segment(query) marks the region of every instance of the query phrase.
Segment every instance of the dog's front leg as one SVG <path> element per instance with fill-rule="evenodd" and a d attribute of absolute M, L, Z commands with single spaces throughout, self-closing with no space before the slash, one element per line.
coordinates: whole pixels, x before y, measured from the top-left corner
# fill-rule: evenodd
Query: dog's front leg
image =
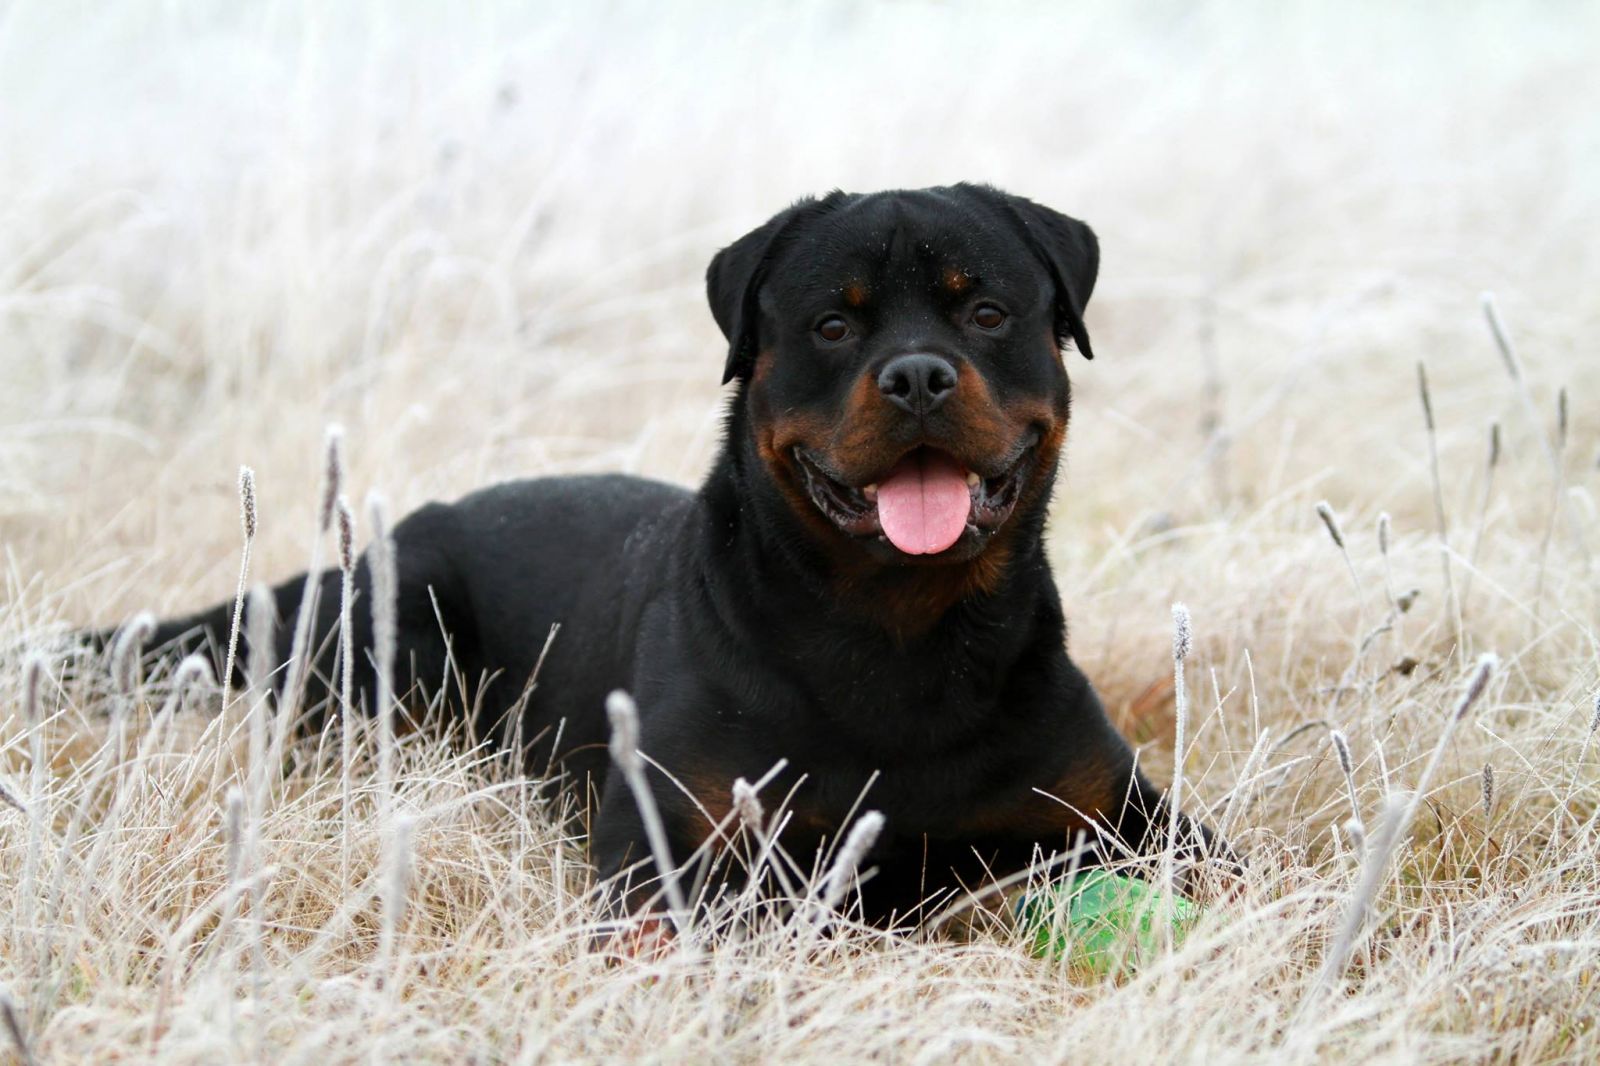
<path fill-rule="evenodd" d="M 1212 894 L 1216 877 L 1236 877 L 1243 869 L 1231 850 L 1206 825 L 1182 812 L 1173 813 L 1168 792 L 1156 786 L 1138 766 L 1134 751 L 1112 725 L 1098 698 L 1081 674 L 1069 664 L 1063 751 L 1049 786 L 1038 789 L 1054 807 L 1055 831 L 1075 838 L 1079 833 L 1092 849 L 1087 861 L 1102 864 L 1149 859 L 1166 854 L 1170 839 L 1182 889 L 1193 897 Z"/>
<path fill-rule="evenodd" d="M 680 830 L 670 807 L 664 809 L 659 792 L 653 790 L 650 816 L 658 821 L 657 828 L 669 854 L 658 857 L 667 865 L 664 870 L 659 864 L 639 801 L 621 772 L 614 769 L 609 773 L 591 829 L 591 855 L 600 878 L 606 916 L 613 920 L 640 919 L 648 922 L 660 920 L 670 912 L 672 893 L 667 886 L 680 876 L 676 864 L 685 860 L 694 846 Z M 646 782 L 653 787 L 660 773 L 648 769 Z"/>

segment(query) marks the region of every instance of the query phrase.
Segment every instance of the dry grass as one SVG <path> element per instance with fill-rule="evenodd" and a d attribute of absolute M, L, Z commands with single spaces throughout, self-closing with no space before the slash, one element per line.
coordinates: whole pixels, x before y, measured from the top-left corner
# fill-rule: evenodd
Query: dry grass
<path fill-rule="evenodd" d="M 1600 1056 L 1600 871 L 1596 871 L 1599 479 L 1600 146 L 1592 9 L 1496 6 L 1393 10 L 1198 7 L 1074 7 L 1071 16 L 911 3 L 661 15 L 648 8 L 334 14 L 322 6 L 122 8 L 75 20 L 47 2 L 0 10 L 0 787 L 0 1008 L 0 1057 L 24 1042 L 38 1060 L 649 1061 L 1593 1061 Z M 1101 233 L 1106 261 L 1089 319 L 1099 360 L 1075 365 L 1076 421 L 1050 538 L 1080 660 L 1157 775 L 1172 771 L 1171 603 L 1191 607 L 1184 805 L 1221 823 L 1253 863 L 1249 891 L 1134 979 L 1111 981 L 1033 957 L 999 920 L 922 943 L 888 941 L 840 920 L 797 931 L 752 913 L 746 936 L 614 967 L 589 946 L 595 913 L 581 851 L 540 797 L 496 759 L 422 733 L 402 736 L 384 788 L 372 728 L 354 734 L 346 800 L 337 736 L 289 745 L 284 766 L 244 766 L 261 707 L 243 700 L 219 719 L 217 690 L 191 668 L 174 694 L 171 664 L 113 687 L 107 672 L 63 681 L 65 629 L 227 599 L 241 565 L 236 472 L 251 465 L 259 508 L 249 581 L 287 577 L 309 558 L 328 423 L 346 426 L 345 493 L 384 492 L 394 513 L 514 474 L 620 468 L 689 483 L 704 469 L 718 433 L 720 344 L 699 290 L 710 252 L 797 194 L 984 178 L 1086 217 Z M 1316 977 L 1359 888 L 1354 839 L 1379 839 L 1430 761 L 1479 655 L 1500 661 L 1472 715 L 1457 723 L 1325 994 Z M 1431 431 L 1417 397 L 1417 364 L 1427 365 Z M 1501 347 L 1479 301 L 1494 295 Z"/>

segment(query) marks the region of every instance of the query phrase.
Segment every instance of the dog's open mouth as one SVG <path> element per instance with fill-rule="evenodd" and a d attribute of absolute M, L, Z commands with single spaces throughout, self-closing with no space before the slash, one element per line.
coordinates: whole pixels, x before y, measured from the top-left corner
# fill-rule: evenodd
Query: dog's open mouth
<path fill-rule="evenodd" d="M 932 555 L 948 550 L 965 535 L 982 536 L 1003 524 L 1014 508 L 1034 452 L 1030 443 L 1001 475 L 985 479 L 940 449 L 924 446 L 907 453 L 878 482 L 854 489 L 832 476 L 814 456 L 799 446 L 793 452 L 805 480 L 808 493 L 816 507 L 845 534 L 861 537 L 881 536 L 901 552 L 911 555 Z"/>

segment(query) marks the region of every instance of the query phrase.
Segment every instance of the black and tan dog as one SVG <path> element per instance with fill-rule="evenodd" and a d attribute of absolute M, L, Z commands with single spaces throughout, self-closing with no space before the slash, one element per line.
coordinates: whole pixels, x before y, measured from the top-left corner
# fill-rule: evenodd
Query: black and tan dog
<path fill-rule="evenodd" d="M 729 343 L 724 382 L 735 382 L 721 454 L 698 492 L 625 476 L 547 478 L 504 484 L 417 511 L 398 526 L 399 658 L 423 685 L 439 685 L 451 665 L 467 678 L 496 677 L 474 706 L 478 736 L 501 735 L 554 622 L 561 624 L 520 723 L 532 768 L 554 762 L 599 790 L 591 847 L 601 874 L 613 875 L 648 855 L 638 810 L 619 774 L 607 770 L 605 696 L 628 689 L 641 707 L 641 749 L 673 776 L 651 773 L 675 857 L 691 854 L 728 810 L 730 783 L 788 761 L 768 795 L 793 793 L 783 845 L 802 862 L 839 833 L 858 802 L 887 816 L 862 894 L 869 915 L 913 917 L 923 901 L 1064 851 L 1079 832 L 1136 852 L 1155 846 L 1170 814 L 1065 650 L 1063 611 L 1040 540 L 1070 411 L 1064 345 L 1092 355 L 1082 315 L 1098 273 L 1097 239 L 1083 222 L 983 185 L 804 199 L 716 255 L 708 272 L 709 303 Z M 163 625 L 158 640 L 217 646 L 227 637 L 227 607 Z M 324 576 L 314 648 L 336 625 L 337 575 Z M 280 617 L 294 617 L 304 585 L 299 577 L 275 589 Z M 1210 835 L 1183 821 L 1184 837 L 1204 849 Z M 370 663 L 358 654 L 362 692 L 372 688 Z M 356 647 L 370 645 L 370 621 L 361 620 Z"/>

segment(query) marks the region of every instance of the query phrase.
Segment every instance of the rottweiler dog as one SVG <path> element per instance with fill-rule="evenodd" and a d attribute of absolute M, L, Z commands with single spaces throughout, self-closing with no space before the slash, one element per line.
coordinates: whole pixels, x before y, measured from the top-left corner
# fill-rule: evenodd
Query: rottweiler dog
<path fill-rule="evenodd" d="M 552 477 L 506 483 L 416 511 L 394 528 L 398 571 L 398 659 L 422 686 L 441 686 L 449 672 L 490 680 L 469 704 L 478 736 L 507 736 L 506 716 L 519 713 L 529 769 L 555 768 L 599 797 L 590 825 L 592 857 L 604 877 L 647 868 L 650 875 L 617 880 L 625 907 L 642 908 L 654 889 L 640 810 L 607 755 L 606 695 L 621 687 L 635 696 L 652 789 L 678 860 L 698 850 L 730 810 L 730 784 L 786 763 L 766 794 L 790 797 L 781 845 L 803 865 L 846 830 L 853 811 L 876 808 L 887 822 L 863 865 L 878 871 L 861 885 L 863 911 L 879 921 L 913 921 L 928 905 L 1088 840 L 1102 857 L 1156 850 L 1172 816 L 1066 649 L 1063 611 L 1041 539 L 1070 414 L 1066 348 L 1093 357 L 1083 312 L 1097 281 L 1098 242 L 1085 223 L 987 185 L 804 198 L 715 255 L 707 274 L 708 301 L 728 344 L 723 384 L 732 383 L 721 450 L 698 492 L 627 476 Z M 339 576 L 324 574 L 312 638 L 314 677 L 333 677 Z M 155 639 L 190 649 L 227 640 L 230 605 L 162 625 Z M 301 606 L 303 576 L 275 588 L 278 616 L 291 620 Z M 1179 816 L 1181 837 L 1198 856 L 1214 849 L 1209 832 Z M 369 703 L 375 680 L 368 655 L 357 655 L 357 686 Z M 553 625 L 560 623 L 530 696 L 524 691 Z M 357 610 L 356 647 L 371 646 L 371 620 Z M 280 663 L 289 655 L 288 625 L 275 638 Z M 357 573 L 358 596 L 371 589 L 365 559 Z"/>

